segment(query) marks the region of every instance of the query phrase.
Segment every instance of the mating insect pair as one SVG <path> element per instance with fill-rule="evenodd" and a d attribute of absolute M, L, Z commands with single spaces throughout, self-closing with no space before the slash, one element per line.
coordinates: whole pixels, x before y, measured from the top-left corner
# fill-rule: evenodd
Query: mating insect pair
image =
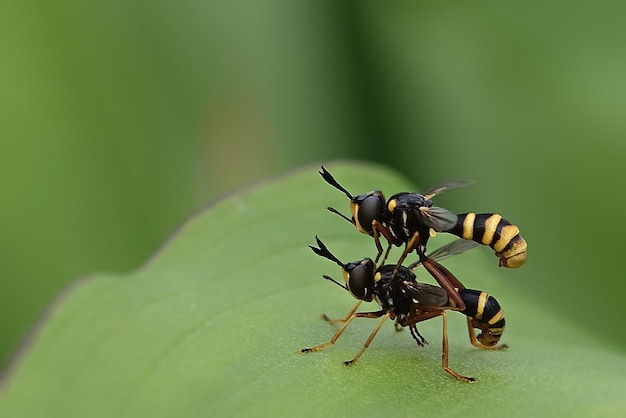
<path fill-rule="evenodd" d="M 331 207 L 327 208 L 354 225 L 358 231 L 373 237 L 378 251 L 375 261 L 368 258 L 346 264 L 342 263 L 318 240 L 319 248 L 311 247 L 315 253 L 333 261 L 342 267 L 346 285 L 342 285 L 328 276 L 323 276 L 349 291 L 359 302 L 344 319 L 330 321 L 344 323 L 331 340 L 323 344 L 302 350 L 302 352 L 316 351 L 334 343 L 353 319 L 359 317 L 382 318 L 359 353 L 345 364 L 352 364 L 361 356 L 387 318 L 395 319 L 397 326 L 408 327 L 419 346 L 426 342 L 417 330 L 416 323 L 439 316 L 443 317 L 443 342 L 442 367 L 457 379 L 468 381 L 475 380 L 457 373 L 448 367 L 448 350 L 446 310 L 456 310 L 468 316 L 468 328 L 472 345 L 486 349 L 504 348 L 497 345 L 504 329 L 504 317 L 498 301 L 484 292 L 467 289 L 458 279 L 436 260 L 462 252 L 479 244 L 488 245 L 495 251 L 500 266 L 514 268 L 521 266 L 527 259 L 527 245 L 516 226 L 494 213 L 475 214 L 471 212 L 457 215 L 443 208 L 433 206 L 432 198 L 446 190 L 467 185 L 462 182 L 451 182 L 432 188 L 424 194 L 402 192 L 395 194 L 386 201 L 380 190 L 354 196 L 338 183 L 322 165 L 320 174 L 325 181 L 345 194 L 350 200 L 350 218 Z M 426 257 L 426 244 L 432 232 L 447 232 L 464 239 L 444 247 Z M 421 264 L 435 279 L 440 287 L 417 282 L 413 272 Z M 385 264 L 392 246 L 406 246 L 396 264 Z M 361 302 L 373 300 L 379 304 L 380 310 L 373 312 L 355 312 Z M 406 258 L 414 250 L 420 260 L 406 267 L 402 266 Z M 388 245 L 380 267 L 375 268 L 383 252 L 380 235 L 386 239 Z M 474 328 L 481 329 L 482 333 L 476 338 Z"/>
<path fill-rule="evenodd" d="M 397 325 L 409 328 L 412 336 L 418 345 L 423 346 L 426 342 L 416 328 L 417 323 L 439 316 L 443 318 L 442 368 L 457 379 L 474 383 L 474 378 L 461 375 L 450 368 L 448 364 L 448 346 L 446 310 L 457 310 L 467 316 L 470 341 L 474 346 L 486 349 L 499 349 L 507 346 L 497 344 L 505 328 L 504 314 L 496 299 L 484 292 L 465 288 L 450 272 L 436 261 L 446 257 L 461 253 L 475 246 L 473 242 L 459 240 L 447 245 L 432 253 L 429 257 L 421 256 L 421 260 L 407 267 L 402 266 L 398 269 L 393 265 L 386 265 L 376 268 L 373 259 L 367 258 L 348 263 L 343 263 L 331 253 L 321 240 L 317 239 L 317 247 L 309 247 L 317 254 L 338 264 L 342 269 L 345 285 L 338 282 L 329 276 L 323 276 L 346 290 L 359 301 L 343 319 L 330 319 L 324 316 L 329 322 L 342 322 L 343 324 L 329 341 L 313 347 L 302 349 L 302 353 L 316 351 L 335 343 L 354 318 L 382 318 L 355 357 L 344 363 L 350 365 L 357 361 L 372 341 L 386 319 L 395 320 Z M 455 292 L 463 302 L 463 308 L 459 307 L 446 291 L 440 287 L 418 282 L 413 271 L 420 265 L 435 270 L 457 286 Z M 362 301 L 377 301 L 380 310 L 371 312 L 355 312 Z M 482 331 L 477 337 L 475 333 L 475 328 Z"/>

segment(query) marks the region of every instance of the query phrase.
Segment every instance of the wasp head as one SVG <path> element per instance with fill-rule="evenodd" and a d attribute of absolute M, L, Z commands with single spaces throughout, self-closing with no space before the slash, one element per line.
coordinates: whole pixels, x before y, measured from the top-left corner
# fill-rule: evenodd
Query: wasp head
<path fill-rule="evenodd" d="M 369 235 L 373 235 L 373 226 L 374 220 L 382 224 L 385 220 L 385 199 L 381 191 L 372 191 L 367 194 L 358 196 L 352 199 L 350 204 L 350 208 L 352 215 L 352 222 L 360 233 L 364 233 Z"/>
<path fill-rule="evenodd" d="M 372 223 L 375 221 L 383 222 L 385 215 L 385 199 L 381 191 L 373 191 L 362 195 L 354 196 L 338 183 L 332 175 L 322 165 L 320 174 L 324 180 L 332 186 L 344 193 L 350 200 L 350 205 L 351 219 L 330 206 L 328 210 L 340 216 L 355 225 L 358 231 L 369 235 L 373 235 L 373 228 Z"/>
<path fill-rule="evenodd" d="M 365 258 L 361 260 L 349 263 L 342 268 L 343 275 L 347 290 L 357 299 L 371 302 L 375 284 L 374 276 L 375 268 L 374 261 L 369 258 Z"/>
<path fill-rule="evenodd" d="M 357 261 L 344 264 L 330 252 L 323 242 L 316 237 L 319 248 L 309 246 L 316 254 L 334 262 L 342 268 L 345 285 L 341 284 L 329 276 L 324 275 L 323 277 L 328 280 L 333 282 L 346 290 L 354 297 L 360 300 L 371 301 L 374 288 L 374 280 L 375 264 L 371 259 L 367 258 Z"/>

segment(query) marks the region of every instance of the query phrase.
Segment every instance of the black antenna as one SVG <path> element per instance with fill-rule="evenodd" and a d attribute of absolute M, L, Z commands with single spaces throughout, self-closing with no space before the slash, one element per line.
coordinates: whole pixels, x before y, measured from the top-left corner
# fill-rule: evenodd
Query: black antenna
<path fill-rule="evenodd" d="M 352 224 L 355 225 L 355 221 L 352 219 L 344 215 L 336 209 L 332 207 L 327 207 L 327 210 L 338 215 Z"/>
<path fill-rule="evenodd" d="M 343 285 L 338 282 L 331 277 L 326 275 L 323 275 L 322 277 L 336 284 L 345 290 L 348 290 L 347 286 Z"/>
<path fill-rule="evenodd" d="M 313 252 L 320 256 L 328 259 L 335 262 L 337 264 L 344 269 L 345 265 L 344 263 L 343 263 L 331 253 L 321 240 L 316 236 L 317 245 L 321 248 L 317 248 L 313 246 L 309 246 Z"/>
<path fill-rule="evenodd" d="M 352 200 L 353 196 L 342 186 L 338 183 L 330 173 L 326 170 L 324 166 L 321 166 L 321 171 L 319 173 L 325 181 L 331 185 L 344 193 L 348 198 Z"/>

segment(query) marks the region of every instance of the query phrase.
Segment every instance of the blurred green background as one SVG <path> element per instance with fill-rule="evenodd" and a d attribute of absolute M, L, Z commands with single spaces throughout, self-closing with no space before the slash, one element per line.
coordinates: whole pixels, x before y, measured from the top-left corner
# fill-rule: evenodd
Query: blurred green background
<path fill-rule="evenodd" d="M 529 262 L 520 270 L 501 272 L 522 293 L 587 328 L 590 338 L 600 339 L 623 353 L 626 349 L 621 307 L 626 291 L 622 264 L 626 173 L 626 7 L 620 2 L 500 2 L 252 1 L 32 1 L 0 5 L 0 347 L 1 363 L 55 295 L 77 277 L 96 271 L 122 272 L 138 268 L 185 219 L 212 199 L 231 189 L 306 164 L 340 158 L 363 159 L 386 164 L 407 175 L 422 189 L 445 179 L 475 179 L 476 185 L 437 197 L 436 203 L 455 211 L 497 211 L 520 226 L 529 244 Z"/>

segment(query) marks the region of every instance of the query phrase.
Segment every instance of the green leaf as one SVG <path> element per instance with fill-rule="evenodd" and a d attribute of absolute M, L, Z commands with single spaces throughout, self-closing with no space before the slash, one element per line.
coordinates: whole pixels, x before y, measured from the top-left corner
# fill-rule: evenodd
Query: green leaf
<path fill-rule="evenodd" d="M 485 290 L 496 296 L 507 312 L 507 330 L 503 339 L 511 349 L 496 352 L 479 350 L 469 344 L 463 315 L 449 313 L 450 366 L 460 373 L 477 377 L 475 385 L 454 380 L 441 369 L 441 318 L 420 325 L 420 331 L 431 343 L 423 349 L 416 346 L 407 331 L 395 332 L 389 320 L 358 363 L 348 368 L 341 365 L 358 351 L 377 321 L 365 319 L 355 320 L 335 345 L 303 356 L 298 350 L 329 340 L 337 327 L 320 319 L 321 312 L 341 318 L 355 302 L 348 293 L 319 277 L 323 274 L 341 275 L 337 266 L 315 255 L 307 248 L 318 234 L 333 252 L 345 261 L 375 255 L 371 238 L 357 233 L 351 225 L 324 209 L 330 205 L 347 212 L 347 198 L 323 182 L 314 166 L 227 196 L 191 218 L 148 262 L 136 271 L 123 275 L 97 274 L 81 279 L 55 301 L 3 378 L 0 396 L 0 416 L 15 417 L 307 416 L 609 416 L 625 416 L 626 359 L 597 341 L 587 341 L 584 330 L 547 306 L 540 306 L 513 291 L 511 271 L 497 268 L 497 259 L 482 247 L 444 262 L 469 287 Z M 346 163 L 329 165 L 329 169 L 354 195 L 376 188 L 389 192 L 416 189 L 395 173 L 376 165 Z M 430 248 L 446 241 L 442 233 L 431 241 Z M 514 277 L 523 281 L 523 266 Z M 420 272 L 421 280 L 430 281 L 426 273 Z"/>

